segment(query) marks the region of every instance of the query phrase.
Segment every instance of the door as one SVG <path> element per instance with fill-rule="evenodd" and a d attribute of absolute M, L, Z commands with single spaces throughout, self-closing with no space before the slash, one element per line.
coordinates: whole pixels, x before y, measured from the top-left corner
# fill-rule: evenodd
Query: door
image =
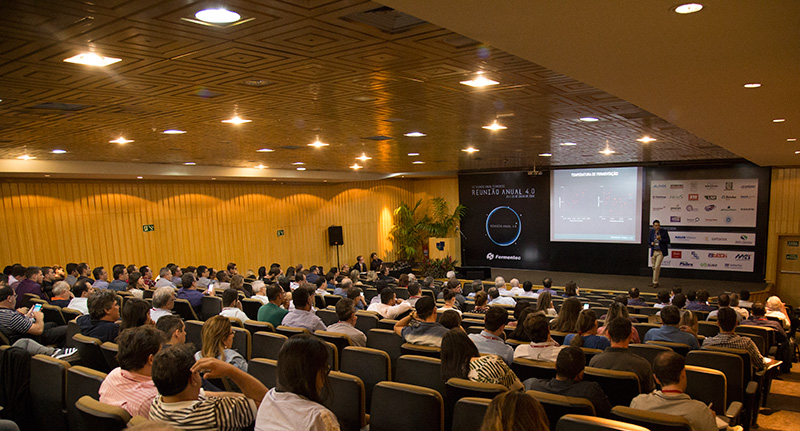
<path fill-rule="evenodd" d="M 783 302 L 794 304 L 800 303 L 800 236 L 779 236 L 779 243 L 778 266 L 777 289 Z"/>

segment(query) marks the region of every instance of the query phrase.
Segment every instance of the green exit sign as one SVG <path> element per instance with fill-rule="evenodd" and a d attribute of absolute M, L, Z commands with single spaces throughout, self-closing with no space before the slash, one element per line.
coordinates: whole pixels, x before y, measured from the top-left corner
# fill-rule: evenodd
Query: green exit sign
<path fill-rule="evenodd" d="M 786 254 L 786 260 L 798 260 L 798 254 Z"/>
<path fill-rule="evenodd" d="M 146 224 L 142 226 L 142 231 L 145 232 L 151 232 L 155 230 L 154 224 Z"/>
<path fill-rule="evenodd" d="M 800 246 L 800 241 L 788 241 L 787 244 L 788 247 L 796 247 Z"/>
<path fill-rule="evenodd" d="M 277 236 L 279 237 L 284 235 L 285 233 L 283 229 L 279 229 L 281 230 L 277 230 Z"/>

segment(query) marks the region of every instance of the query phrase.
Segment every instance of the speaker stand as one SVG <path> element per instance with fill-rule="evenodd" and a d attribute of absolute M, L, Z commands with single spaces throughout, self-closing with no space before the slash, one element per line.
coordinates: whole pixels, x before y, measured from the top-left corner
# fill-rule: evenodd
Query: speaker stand
<path fill-rule="evenodd" d="M 341 268 L 341 266 L 339 260 L 339 244 L 336 244 L 337 262 L 337 268 Z"/>

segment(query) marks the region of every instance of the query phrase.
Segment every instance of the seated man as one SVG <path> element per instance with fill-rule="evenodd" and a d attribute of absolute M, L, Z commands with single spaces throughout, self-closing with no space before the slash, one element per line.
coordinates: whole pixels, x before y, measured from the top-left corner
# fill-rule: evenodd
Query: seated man
<path fill-rule="evenodd" d="M 275 327 L 280 326 L 283 319 L 289 312 L 284 306 L 287 303 L 283 289 L 278 285 L 271 285 L 267 290 L 268 303 L 260 307 L 258 313 L 258 321 L 271 323 Z"/>
<path fill-rule="evenodd" d="M 750 301 L 750 292 L 744 289 L 739 292 L 740 297 L 740 301 L 739 306 L 749 308 L 753 306 L 753 302 Z"/>
<path fill-rule="evenodd" d="M 172 280 L 173 280 L 172 273 L 170 269 L 164 266 L 159 272 L 159 279 L 156 281 L 155 286 L 156 288 L 165 287 L 170 287 L 174 288 L 176 287 Z"/>
<path fill-rule="evenodd" d="M 534 299 L 538 299 L 538 294 L 532 290 L 533 285 L 531 281 L 525 281 L 522 286 L 522 290 L 523 290 L 519 295 L 519 296 L 524 297 L 529 297 Z"/>
<path fill-rule="evenodd" d="M 415 305 L 417 300 L 421 298 L 421 285 L 416 281 L 412 281 L 414 282 L 409 282 L 408 288 L 409 297 L 407 301 L 413 308 Z"/>
<path fill-rule="evenodd" d="M 488 290 L 489 302 L 490 305 L 507 305 L 516 306 L 516 301 L 512 297 L 504 296 L 500 296 L 500 292 L 497 287 L 493 287 Z"/>
<path fill-rule="evenodd" d="M 639 395 L 632 400 L 630 407 L 638 409 L 680 416 L 687 419 L 693 431 L 717 431 L 721 425 L 723 429 L 727 425 L 723 421 L 718 422 L 714 413 L 707 405 L 700 401 L 692 400 L 685 392 L 687 385 L 687 380 L 684 357 L 672 351 L 666 351 L 657 355 L 653 362 L 655 377 L 662 389 Z"/>
<path fill-rule="evenodd" d="M 243 323 L 249 319 L 247 315 L 241 309 L 242 306 L 239 300 L 239 295 L 237 289 L 229 289 L 224 291 L 222 297 L 223 310 L 219 314 L 226 317 L 231 317 L 239 319 Z"/>
<path fill-rule="evenodd" d="M 94 291 L 94 289 L 88 280 L 82 280 L 76 282 L 73 288 L 73 297 L 67 306 L 67 308 L 73 309 L 79 311 L 85 315 L 89 314 L 87 302 L 89 297 Z"/>
<path fill-rule="evenodd" d="M 520 281 L 516 278 L 512 278 L 509 283 L 509 285 L 505 291 L 501 290 L 500 291 L 501 296 L 520 296 L 524 291 L 520 286 Z"/>
<path fill-rule="evenodd" d="M 39 299 L 46 300 L 47 298 L 40 287 L 43 280 L 43 276 L 41 268 L 36 266 L 30 266 L 25 269 L 24 278 L 18 284 L 15 289 L 17 296 L 17 301 L 16 308 L 20 308 L 25 300 L 25 294 L 30 293 L 39 297 Z"/>
<path fill-rule="evenodd" d="M 349 278 L 345 277 L 338 286 L 334 288 L 334 294 L 340 296 L 345 297 L 347 296 L 347 292 L 353 285 L 353 281 Z"/>
<path fill-rule="evenodd" d="M 730 307 L 731 302 L 731 298 L 727 293 L 723 293 L 718 296 L 718 306 L 721 308 L 726 307 Z M 718 314 L 718 310 L 712 310 L 708 315 L 706 320 L 716 320 Z M 741 314 L 737 312 L 737 318 L 740 323 L 743 319 L 747 318 Z"/>
<path fill-rule="evenodd" d="M 702 289 L 696 292 L 696 299 L 697 300 L 686 306 L 686 309 L 692 311 L 712 311 L 716 308 L 708 304 L 709 297 L 709 293 L 705 290 Z"/>
<path fill-rule="evenodd" d="M 55 306 L 62 307 L 67 307 L 72 300 L 72 296 L 69 285 L 63 281 L 57 281 L 54 285 L 51 291 L 52 295 L 50 300 L 50 304 Z"/>
<path fill-rule="evenodd" d="M 629 297 L 627 305 L 631 306 L 635 306 L 644 307 L 648 305 L 640 297 L 640 289 L 634 287 L 629 290 Z"/>
<path fill-rule="evenodd" d="M 719 309 L 717 325 L 720 327 L 720 333 L 713 337 L 707 337 L 703 343 L 703 347 L 712 346 L 725 348 L 742 349 L 746 350 L 750 356 L 751 364 L 757 371 L 765 368 L 765 362 L 756 345 L 750 338 L 737 335 L 734 332 L 738 320 L 736 311 L 728 307 Z"/>
<path fill-rule="evenodd" d="M 264 282 L 260 280 L 256 280 L 251 285 L 253 292 L 251 299 L 255 299 L 259 301 L 264 305 L 270 302 L 267 295 L 267 290 L 268 286 Z"/>
<path fill-rule="evenodd" d="M 777 349 L 776 358 L 783 361 L 780 367 L 782 373 L 787 374 L 791 371 L 792 363 L 792 356 L 791 347 L 786 333 L 783 328 L 781 323 L 776 321 L 770 320 L 765 317 L 766 311 L 762 303 L 758 302 L 751 305 L 752 313 L 749 318 L 743 321 L 742 325 L 763 327 L 770 328 L 775 330 L 775 340 L 778 345 Z"/>
<path fill-rule="evenodd" d="M 174 315 L 168 315 L 160 318 L 155 327 L 165 335 L 165 345 L 170 346 L 184 344 L 186 338 L 185 325 L 181 317 Z"/>
<path fill-rule="evenodd" d="M 739 294 L 730 294 L 730 307 L 734 309 L 738 313 L 742 316 L 742 319 L 747 319 L 750 317 L 750 313 L 747 309 L 740 307 L 740 299 Z"/>
<path fill-rule="evenodd" d="M 661 341 L 686 344 L 690 346 L 693 350 L 700 348 L 697 338 L 691 333 L 679 330 L 679 325 L 681 316 L 680 311 L 675 305 L 669 305 L 661 309 L 660 313 L 663 325 L 659 328 L 650 330 L 645 334 L 644 342 L 651 341 Z"/>
<path fill-rule="evenodd" d="M 789 318 L 784 304 L 778 296 L 772 296 L 767 299 L 766 306 L 766 317 L 774 317 L 780 319 L 782 323 L 785 330 L 789 330 L 791 327 L 791 322 Z"/>
<path fill-rule="evenodd" d="M 434 299 L 428 296 L 424 296 L 417 300 L 414 311 L 396 323 L 393 330 L 408 343 L 437 347 L 441 347 L 441 342 L 443 337 L 449 330 L 437 322 L 437 315 Z"/>
<path fill-rule="evenodd" d="M 605 417 L 609 415 L 611 408 L 610 402 L 598 383 L 583 381 L 585 365 L 585 355 L 581 349 L 577 347 L 567 346 L 559 351 L 556 361 L 556 377 L 550 380 L 533 378 L 528 379 L 523 382 L 526 390 L 532 390 L 565 396 L 583 398 L 589 400 L 593 405 L 597 416 Z"/>
<path fill-rule="evenodd" d="M 551 296 L 556 296 L 556 292 L 552 288 L 552 282 L 553 282 L 551 277 L 545 277 L 542 282 L 543 288 L 538 290 L 537 294 L 541 295 L 543 293 L 547 292 L 551 294 Z"/>
<path fill-rule="evenodd" d="M 150 311 L 150 317 L 156 324 L 160 317 L 172 314 L 172 310 L 174 306 L 175 292 L 173 288 L 168 286 L 158 287 L 153 294 L 152 303 L 153 307 Z"/>
<path fill-rule="evenodd" d="M 531 314 L 527 316 L 522 324 L 524 330 L 532 341 L 528 344 L 521 345 L 517 346 L 514 352 L 514 359 L 519 358 L 523 358 L 540 361 L 555 362 L 558 355 L 565 346 L 561 346 L 550 337 L 550 329 L 548 320 L 543 314 Z"/>
<path fill-rule="evenodd" d="M 367 311 L 373 311 L 378 313 L 384 318 L 391 319 L 395 319 L 400 315 L 412 309 L 411 305 L 407 302 L 396 298 L 396 294 L 393 288 L 387 287 L 380 291 L 380 302 L 372 304 L 368 307 Z"/>
<path fill-rule="evenodd" d="M 312 312 L 312 307 L 314 303 L 314 291 L 312 286 L 306 283 L 292 292 L 292 299 L 295 309 L 284 316 L 281 322 L 281 325 L 308 329 L 312 333 L 317 330 L 327 330 L 326 326 L 318 316 Z"/>
<path fill-rule="evenodd" d="M 45 323 L 43 312 L 25 308 L 15 309 L 17 296 L 11 287 L 4 285 L 0 288 L 0 330 L 11 342 L 20 347 L 24 348 L 32 354 L 42 353 L 57 356 L 65 352 L 45 347 L 46 351 L 38 349 L 51 344 L 63 346 L 66 339 L 66 325 L 57 326 L 53 323 Z M 14 343 L 19 340 L 24 340 L 25 346 Z M 28 342 L 27 338 L 33 338 L 35 342 Z"/>
<path fill-rule="evenodd" d="M 88 298 L 89 315 L 81 316 L 77 318 L 77 323 L 80 328 L 81 334 L 98 339 L 102 342 L 114 342 L 119 333 L 119 326 L 116 322 L 120 317 L 120 309 L 117 296 L 115 292 L 109 289 L 98 289 Z"/>
<path fill-rule="evenodd" d="M 349 337 L 354 346 L 366 347 L 366 335 L 362 332 L 354 327 L 357 319 L 355 306 L 353 300 L 348 298 L 342 298 L 337 302 L 335 307 L 339 322 L 329 326 L 327 331 L 345 334 Z"/>
<path fill-rule="evenodd" d="M 607 323 L 605 333 L 609 338 L 611 342 L 611 347 L 607 348 L 605 351 L 594 356 L 589 363 L 590 367 L 602 368 L 612 370 L 633 372 L 638 376 L 640 385 L 640 393 L 650 393 L 654 388 L 652 368 L 649 362 L 642 357 L 632 353 L 627 349 L 632 336 L 632 326 L 631 321 L 622 317 L 618 317 Z"/>
<path fill-rule="evenodd" d="M 658 301 L 659 302 L 654 305 L 655 308 L 663 308 L 671 304 L 671 299 L 669 291 L 666 289 L 662 289 L 658 291 Z"/>
<path fill-rule="evenodd" d="M 154 356 L 152 368 L 152 378 L 159 394 L 154 400 L 150 409 L 149 419 L 179 428 L 190 429 L 203 429 L 238 430 L 251 426 L 254 422 L 258 406 L 267 392 L 267 388 L 255 378 L 232 365 L 214 358 L 205 358 L 195 361 L 194 356 L 195 348 L 191 343 L 163 349 Z M 226 393 L 204 393 L 201 389 L 203 377 L 212 379 L 228 377 L 241 389 L 242 394 Z"/>
<path fill-rule="evenodd" d="M 150 407 L 158 392 L 151 378 L 152 365 L 154 356 L 159 352 L 165 339 L 164 333 L 150 325 L 144 325 L 138 327 L 130 328 L 122 332 L 118 338 L 118 351 L 116 358 L 119 366 L 110 372 L 102 383 L 99 390 L 100 402 L 120 407 L 126 410 L 132 416 L 137 416 L 149 417 Z"/>
<path fill-rule="evenodd" d="M 494 354 L 501 357 L 509 364 L 513 363 L 514 349 L 506 343 L 501 337 L 508 322 L 508 312 L 502 307 L 497 306 L 489 308 L 485 314 L 484 320 L 485 326 L 483 331 L 479 334 L 470 334 L 469 337 L 477 347 L 479 352 L 483 354 Z"/>
<path fill-rule="evenodd" d="M 201 309 L 202 299 L 205 295 L 204 292 L 197 289 L 197 280 L 195 274 L 188 271 L 181 276 L 181 287 L 177 294 L 177 298 L 187 300 L 198 314 Z M 212 289 L 209 295 L 214 297 L 214 290 Z"/>

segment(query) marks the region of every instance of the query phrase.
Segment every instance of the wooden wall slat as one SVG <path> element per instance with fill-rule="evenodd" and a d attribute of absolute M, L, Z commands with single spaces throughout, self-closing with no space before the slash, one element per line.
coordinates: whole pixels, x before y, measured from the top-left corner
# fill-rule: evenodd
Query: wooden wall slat
<path fill-rule="evenodd" d="M 779 235 L 800 235 L 800 168 L 773 168 L 772 173 L 770 201 L 767 261 L 766 276 L 766 281 L 775 282 L 777 278 Z"/>

